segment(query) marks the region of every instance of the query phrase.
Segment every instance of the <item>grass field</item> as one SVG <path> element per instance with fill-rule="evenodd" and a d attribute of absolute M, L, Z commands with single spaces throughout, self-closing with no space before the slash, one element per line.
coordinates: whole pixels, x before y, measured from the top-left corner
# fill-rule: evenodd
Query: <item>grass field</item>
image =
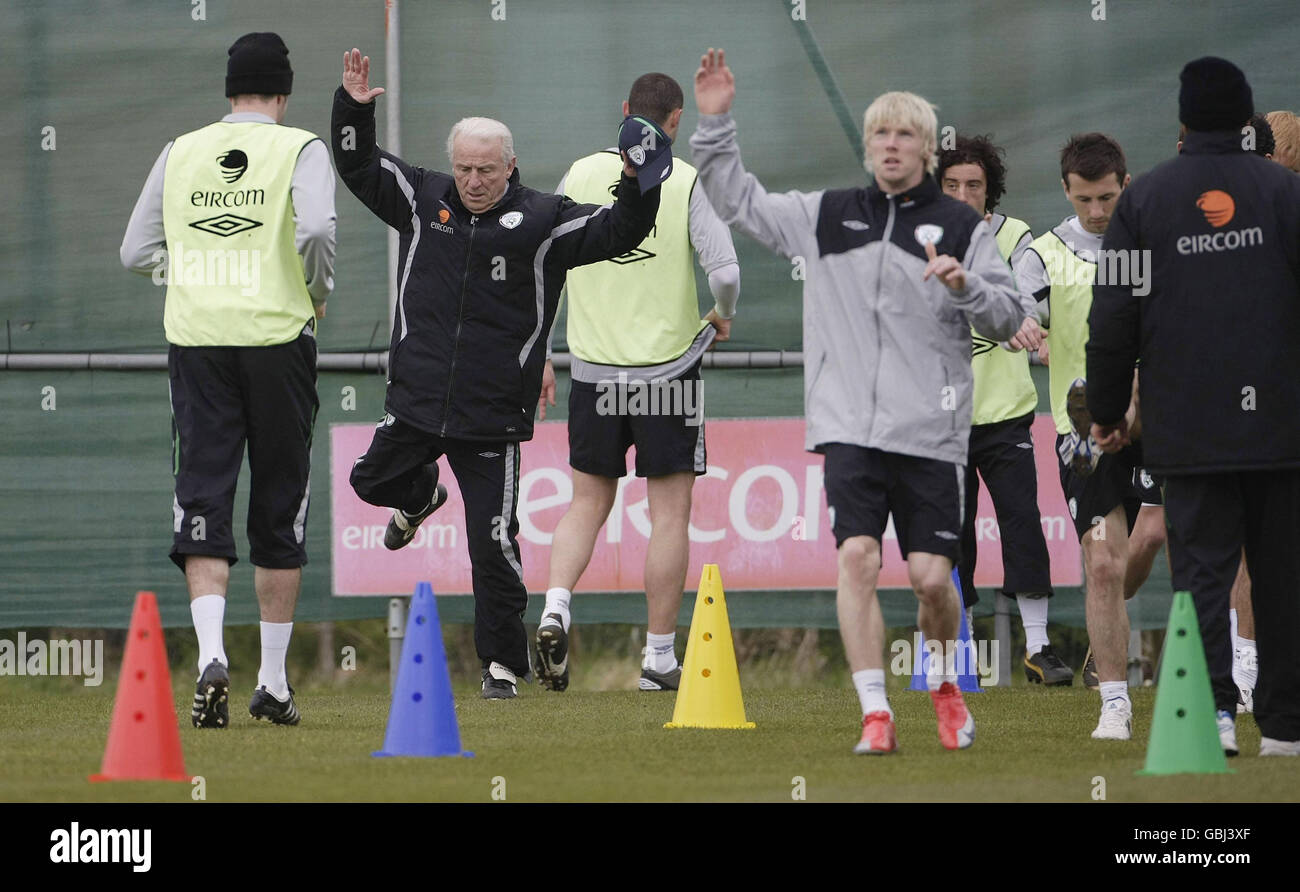
<path fill-rule="evenodd" d="M 482 702 L 473 688 L 457 685 L 456 703 L 463 744 L 476 758 L 376 759 L 369 755 L 382 745 L 389 701 L 385 682 L 371 676 L 354 684 L 305 686 L 297 696 L 304 720 L 296 729 L 256 723 L 245 712 L 250 688 L 236 672 L 229 730 L 201 732 L 189 727 L 188 704 L 194 688 L 177 680 L 175 696 L 187 771 L 205 778 L 207 801 L 488 801 L 503 788 L 506 801 L 791 801 L 796 777 L 804 778 L 807 801 L 1091 801 L 1096 777 L 1105 778 L 1107 801 L 1297 801 L 1294 760 L 1257 758 L 1259 734 L 1251 716 L 1242 717 L 1237 731 L 1243 755 L 1228 762 L 1235 774 L 1215 776 L 1140 777 L 1155 695 L 1152 689 L 1134 690 L 1135 726 L 1132 742 L 1099 742 L 1088 738 L 1097 718 L 1098 696 L 1079 687 L 1047 690 L 1020 685 L 967 696 L 977 723 L 977 741 L 969 751 L 947 752 L 939 746 L 930 700 L 924 693 L 890 690 L 898 721 L 900 753 L 890 757 L 855 757 L 850 751 L 858 736 L 856 697 L 851 689 L 750 685 L 743 693 L 751 731 L 664 730 L 661 725 L 671 718 L 674 694 L 572 690 L 559 695 L 525 685 L 514 702 Z M 81 687 L 73 679 L 8 678 L 0 704 L 0 801 L 190 801 L 192 786 L 181 783 L 87 783 L 86 776 L 98 770 L 111 716 L 114 687 L 111 679 L 99 688 Z"/>

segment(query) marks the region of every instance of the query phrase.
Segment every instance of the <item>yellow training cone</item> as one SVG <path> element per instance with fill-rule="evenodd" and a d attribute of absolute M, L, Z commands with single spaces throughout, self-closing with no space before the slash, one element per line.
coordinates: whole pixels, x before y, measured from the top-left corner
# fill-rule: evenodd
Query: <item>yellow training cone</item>
<path fill-rule="evenodd" d="M 673 717 L 664 728 L 752 729 L 756 724 L 746 721 L 731 632 L 718 565 L 706 564 L 703 571 L 694 610 Z"/>

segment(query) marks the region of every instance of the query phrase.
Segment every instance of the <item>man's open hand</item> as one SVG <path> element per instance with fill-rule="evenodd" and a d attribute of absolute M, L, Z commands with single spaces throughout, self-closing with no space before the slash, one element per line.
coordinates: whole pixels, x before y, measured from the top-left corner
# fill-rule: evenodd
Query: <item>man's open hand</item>
<path fill-rule="evenodd" d="M 928 261 L 922 276 L 923 281 L 927 280 L 932 275 L 936 276 L 950 291 L 957 292 L 964 291 L 966 284 L 964 269 L 957 259 L 949 255 L 938 255 L 933 242 L 926 242 L 925 251 Z"/>
<path fill-rule="evenodd" d="M 695 74 L 694 87 L 698 111 L 700 115 L 728 113 L 735 96 L 735 81 L 730 69 L 725 65 L 724 50 L 710 48 L 702 58 L 700 67 Z"/>
<path fill-rule="evenodd" d="M 370 89 L 369 84 L 369 77 L 370 61 L 368 56 L 362 56 L 359 50 L 355 47 L 349 52 L 345 51 L 342 84 L 346 92 L 356 101 L 364 104 L 372 102 L 375 97 L 386 92 L 383 88 Z"/>
<path fill-rule="evenodd" d="M 548 359 L 545 363 L 542 379 L 542 388 L 538 400 L 539 420 L 544 421 L 546 416 L 546 407 L 548 403 L 552 406 L 556 406 L 556 379 L 552 361 Z"/>

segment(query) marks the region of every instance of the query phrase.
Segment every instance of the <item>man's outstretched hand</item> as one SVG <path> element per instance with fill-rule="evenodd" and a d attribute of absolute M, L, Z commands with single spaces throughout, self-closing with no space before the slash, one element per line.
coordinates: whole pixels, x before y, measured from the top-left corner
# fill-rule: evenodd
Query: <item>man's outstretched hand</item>
<path fill-rule="evenodd" d="M 725 65 L 724 50 L 711 48 L 702 57 L 700 67 L 695 74 L 694 87 L 698 111 L 700 115 L 715 114 L 723 114 L 729 111 L 735 96 L 735 82 L 731 70 Z"/>
<path fill-rule="evenodd" d="M 369 88 L 369 79 L 370 61 L 368 56 L 362 56 L 359 50 L 354 47 L 350 52 L 344 51 L 344 69 L 342 81 L 343 89 L 356 101 L 363 104 L 372 102 L 375 97 L 386 92 L 383 88 Z"/>

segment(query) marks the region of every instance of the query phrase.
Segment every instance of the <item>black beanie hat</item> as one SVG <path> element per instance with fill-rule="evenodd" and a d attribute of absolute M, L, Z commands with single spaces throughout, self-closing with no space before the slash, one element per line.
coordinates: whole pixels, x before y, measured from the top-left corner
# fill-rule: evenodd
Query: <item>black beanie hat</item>
<path fill-rule="evenodd" d="M 1254 112 L 1252 92 L 1243 72 L 1232 63 L 1222 58 L 1207 56 L 1187 63 L 1180 74 L 1179 119 L 1189 130 L 1206 131 L 1237 129 L 1245 125 Z"/>
<path fill-rule="evenodd" d="M 278 34 L 267 32 L 245 34 L 230 47 L 226 81 L 226 97 L 244 94 L 287 95 L 291 93 L 293 74 L 288 58 L 288 49 Z"/>

